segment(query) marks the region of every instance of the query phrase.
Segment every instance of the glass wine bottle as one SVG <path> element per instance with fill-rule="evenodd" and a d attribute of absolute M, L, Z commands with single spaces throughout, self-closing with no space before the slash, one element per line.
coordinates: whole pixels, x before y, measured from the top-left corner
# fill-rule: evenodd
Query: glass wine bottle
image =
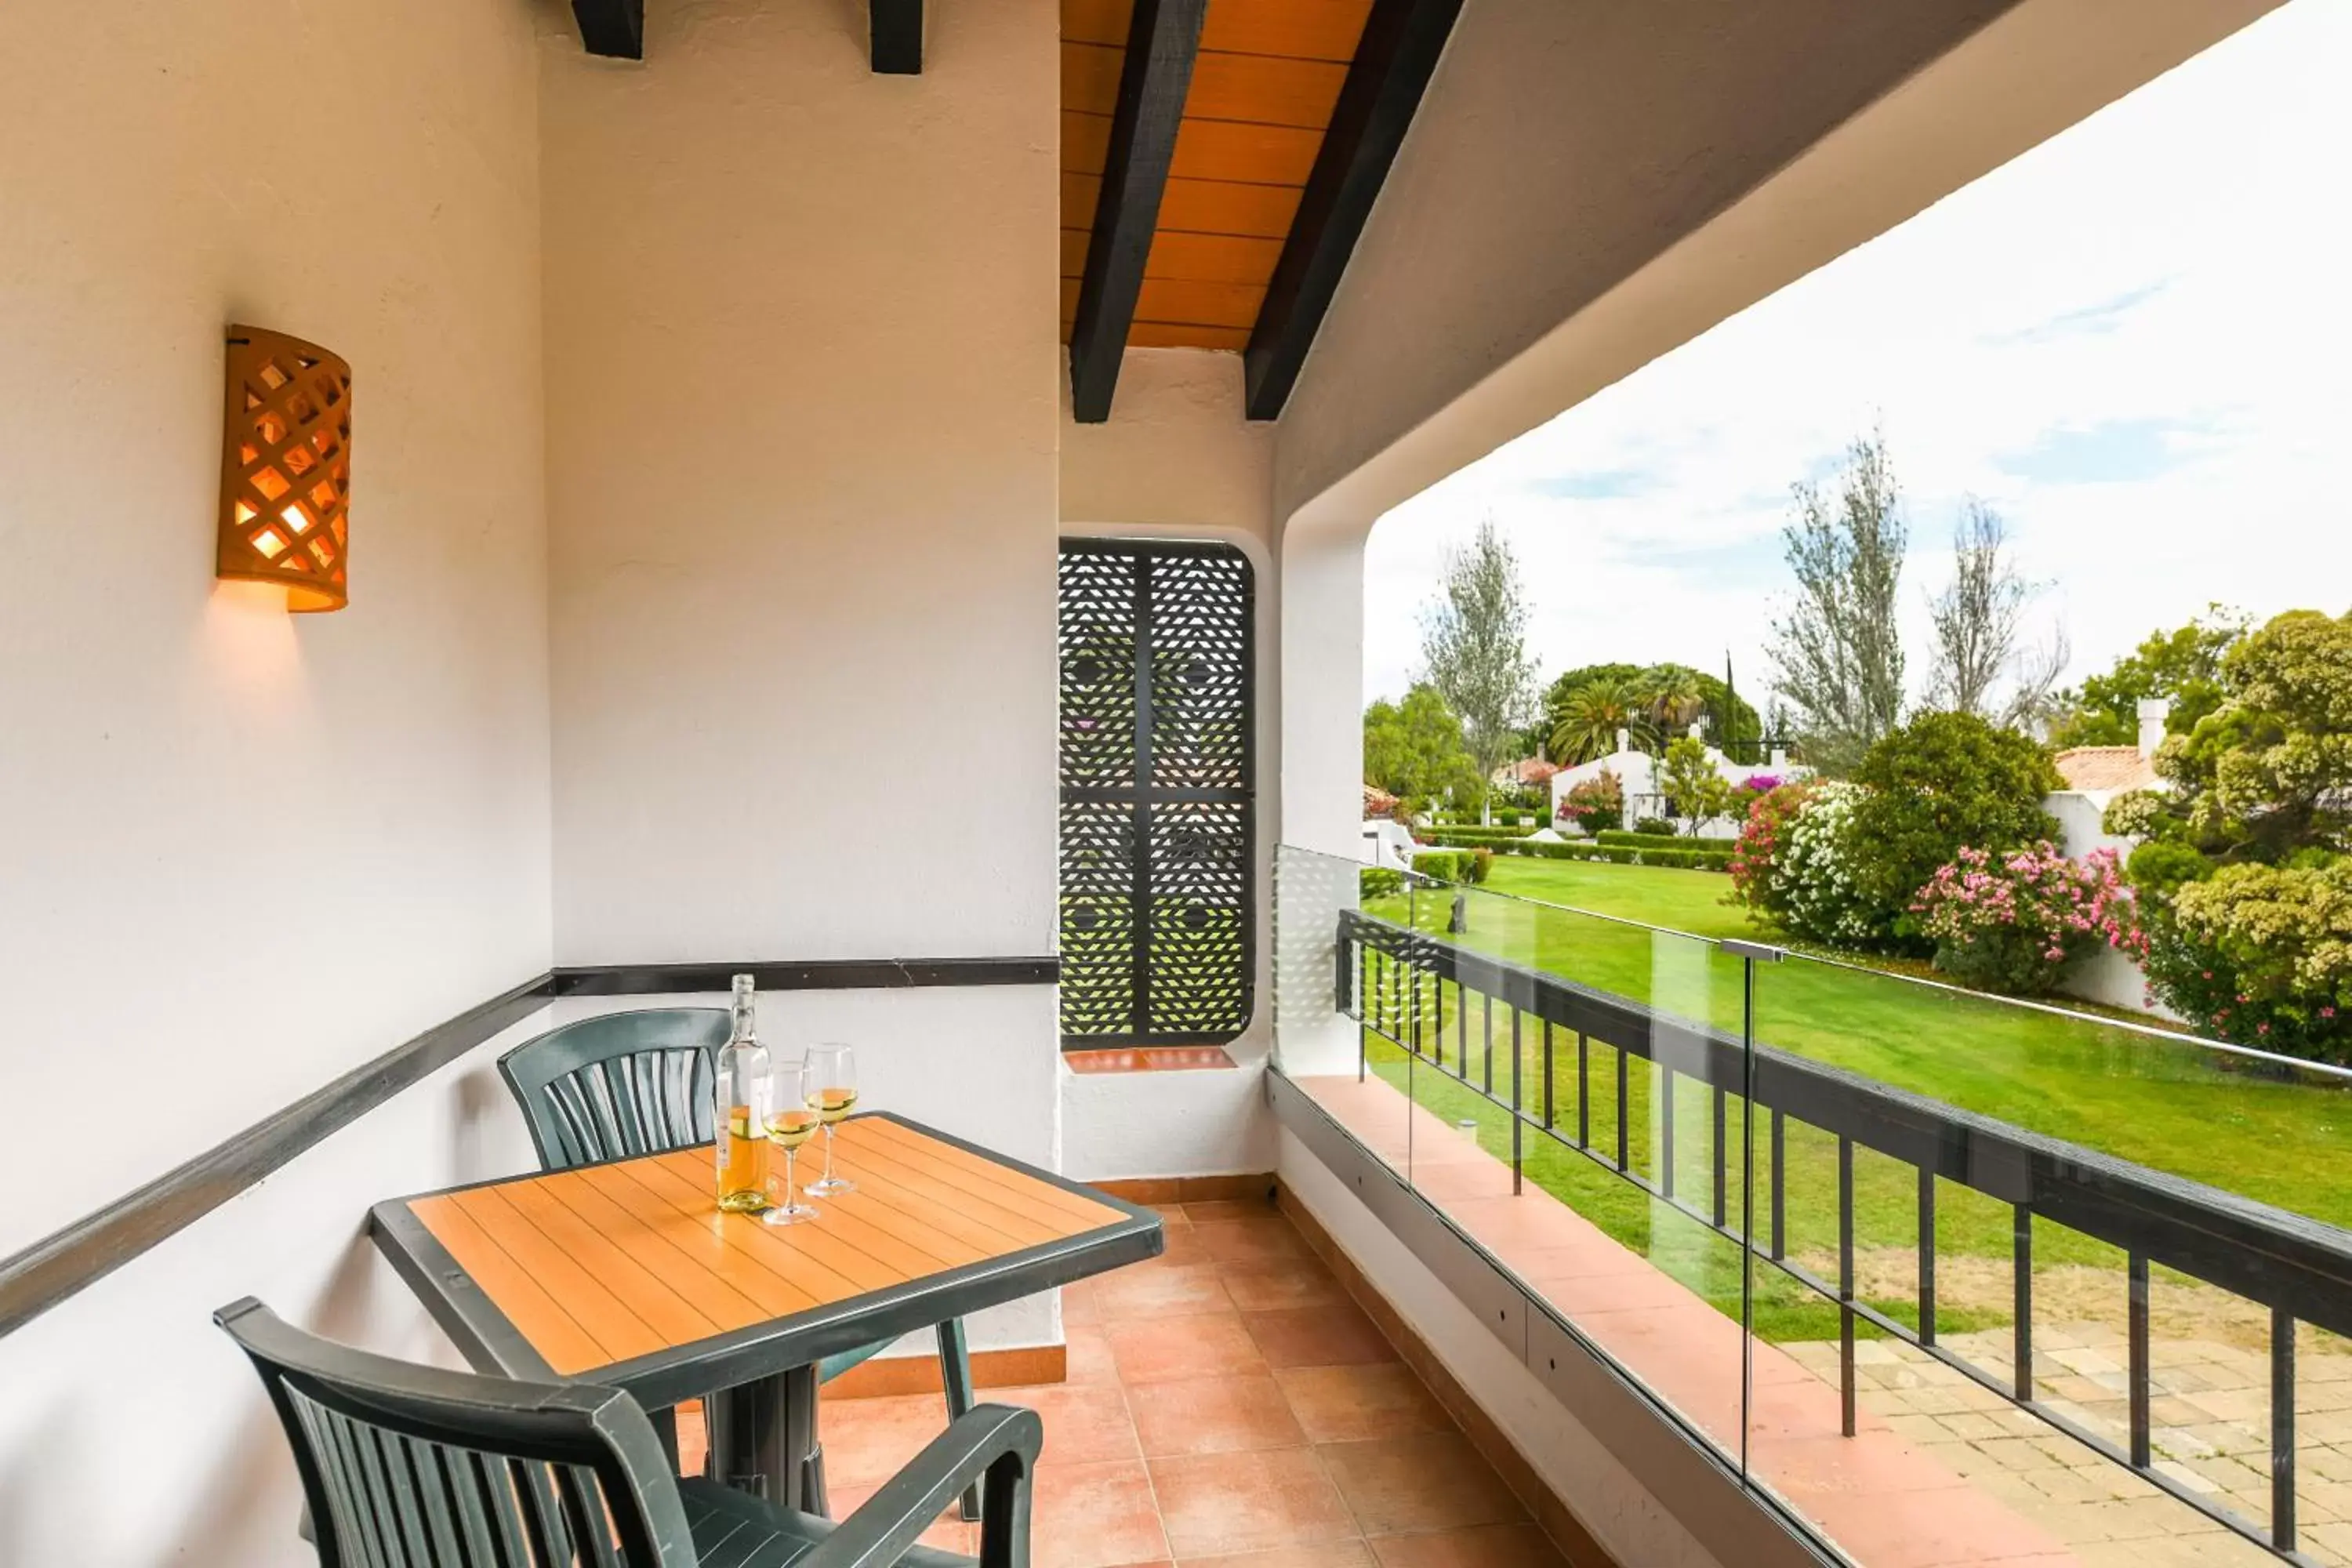
<path fill-rule="evenodd" d="M 757 1040 L 752 975 L 734 975 L 731 1035 L 717 1055 L 714 1074 L 714 1117 L 717 1203 L 722 1211 L 754 1213 L 767 1206 L 770 1161 L 767 1128 L 771 1092 L 771 1068 L 768 1052 Z"/>

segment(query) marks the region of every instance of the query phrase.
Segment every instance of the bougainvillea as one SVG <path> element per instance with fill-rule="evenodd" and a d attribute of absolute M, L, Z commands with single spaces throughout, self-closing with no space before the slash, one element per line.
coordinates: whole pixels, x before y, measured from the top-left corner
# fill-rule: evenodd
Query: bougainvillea
<path fill-rule="evenodd" d="M 1775 924 L 1784 923 L 1786 912 L 1776 875 L 1777 858 L 1792 822 L 1815 786 L 1805 782 L 1772 788 L 1749 803 L 1727 869 L 1733 880 L 1734 897 Z"/>
<path fill-rule="evenodd" d="M 1588 835 L 1616 829 L 1622 824 L 1623 804 L 1622 783 L 1613 771 L 1604 769 L 1592 778 L 1584 780 L 1570 787 L 1561 800 L 1556 815 L 1559 821 L 1581 827 Z"/>
<path fill-rule="evenodd" d="M 2068 965 L 2108 945 L 2138 958 L 2147 950 L 2115 852 L 2104 849 L 2074 861 L 2045 841 L 2002 855 L 1966 847 L 1932 876 L 1911 904 L 1926 935 L 1936 942 L 1935 965 L 1968 984 L 2011 994 L 2039 994 L 2052 989 Z"/>

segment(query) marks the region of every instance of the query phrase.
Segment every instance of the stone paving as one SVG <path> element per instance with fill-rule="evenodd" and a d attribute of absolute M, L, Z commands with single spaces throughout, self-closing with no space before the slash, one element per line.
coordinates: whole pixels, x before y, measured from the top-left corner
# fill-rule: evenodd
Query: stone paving
<path fill-rule="evenodd" d="M 2276 1559 L 2107 1458 L 1909 1345 L 1865 1340 L 1855 1347 L 1861 1404 L 1915 1446 L 2066 1543 L 2085 1568 L 2169 1568 L 2173 1564 L 2260 1565 Z M 2215 1340 L 2158 1338 L 2152 1344 L 2151 1440 L 2159 1470 L 2185 1487 L 2263 1527 L 2270 1519 L 2268 1361 L 2260 1351 Z M 2297 1356 L 2297 1507 L 2300 1551 L 2320 1563 L 2352 1564 L 2352 1355 L 2307 1333 Z M 2107 1324 L 2036 1322 L 2036 1392 L 2055 1412 L 2120 1446 L 2127 1437 L 2125 1335 Z M 1945 1336 L 1945 1348 L 2006 1379 L 2012 1364 L 2008 1330 Z M 1781 1348 L 1825 1382 L 1835 1384 L 1839 1351 L 1834 1343 L 1807 1342 Z M 1757 1444 L 1750 1464 L 1769 1479 L 1774 1465 L 1769 1444 Z"/>

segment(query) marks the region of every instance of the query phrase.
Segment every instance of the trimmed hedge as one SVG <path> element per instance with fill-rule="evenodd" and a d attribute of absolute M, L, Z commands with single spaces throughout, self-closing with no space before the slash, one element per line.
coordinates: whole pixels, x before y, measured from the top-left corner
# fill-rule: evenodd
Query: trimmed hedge
<path fill-rule="evenodd" d="M 1412 857 L 1412 869 L 1416 874 L 1442 883 L 1466 886 L 1485 882 L 1493 858 L 1494 850 L 1484 846 L 1474 848 L 1421 850 Z"/>
<path fill-rule="evenodd" d="M 1434 827 L 1422 830 L 1419 837 L 1436 846 L 1449 847 L 1493 847 L 1528 837 L 1538 830 L 1533 827 Z"/>
<path fill-rule="evenodd" d="M 1400 870 L 1385 868 L 1364 867 L 1360 869 L 1360 899 L 1364 900 L 1394 896 L 1402 892 L 1404 884 L 1404 874 Z"/>
<path fill-rule="evenodd" d="M 1566 840 L 1556 843 L 1507 842 L 1493 846 L 1498 852 L 1549 858 L 1586 860 L 1726 872 L 1732 856 L 1728 850 L 1650 847 L 1579 840 Z"/>
<path fill-rule="evenodd" d="M 1637 848 L 1676 849 L 1730 852 L 1739 842 L 1736 837 L 1692 837 L 1681 835 L 1660 835 L 1625 830 L 1606 830 L 1595 836 L 1600 844 Z"/>
<path fill-rule="evenodd" d="M 1542 825 L 1543 817 L 1537 811 L 1517 808 L 1496 808 L 1491 815 L 1491 826 L 1496 828 L 1523 827 L 1530 831 Z M 1441 826 L 1468 829 L 1487 826 L 1477 811 L 1439 810 L 1431 815 L 1431 823 Z"/>

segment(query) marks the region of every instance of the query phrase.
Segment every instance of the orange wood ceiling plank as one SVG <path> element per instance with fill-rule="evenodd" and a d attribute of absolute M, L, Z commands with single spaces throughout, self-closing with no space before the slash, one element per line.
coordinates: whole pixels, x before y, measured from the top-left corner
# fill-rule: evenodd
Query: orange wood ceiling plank
<path fill-rule="evenodd" d="M 1343 62 L 1353 58 L 1372 0 L 1211 0 L 1203 25 L 1202 48 Z M 1062 0 L 1062 36 L 1065 39 L 1123 47 L 1129 29 L 1132 0 Z"/>
<path fill-rule="evenodd" d="M 1156 234 L 1147 262 L 1146 279 L 1255 287 L 1262 290 L 1270 279 L 1283 247 L 1279 240 L 1232 236 L 1194 234 L 1163 228 Z M 1083 230 L 1061 230 L 1061 276 L 1066 279 L 1082 279 L 1090 237 Z"/>
<path fill-rule="evenodd" d="M 1323 130 L 1328 123 L 1348 68 L 1332 62 L 1203 50 L 1196 58 L 1183 117 L 1264 123 Z M 1062 45 L 1061 102 L 1063 109 L 1108 116 L 1116 110 L 1124 51 L 1067 41 Z"/>
<path fill-rule="evenodd" d="M 1172 179 L 1213 180 L 1303 188 L 1320 146 L 1323 132 L 1301 128 L 1187 119 L 1180 125 L 1171 172 Z M 1100 175 L 1107 161 L 1110 118 L 1066 110 L 1062 114 L 1063 165 L 1067 172 Z"/>
<path fill-rule="evenodd" d="M 1147 279 L 1141 286 L 1135 320 L 1250 329 L 1255 323 L 1265 292 L 1265 286 Z"/>
<path fill-rule="evenodd" d="M 1302 194 L 1298 188 L 1171 177 L 1164 194 L 1160 216 L 1160 231 L 1234 235 L 1281 240 L 1287 237 Z M 1101 182 L 1097 175 L 1066 173 L 1062 180 L 1062 225 L 1066 229 L 1090 232 Z"/>

